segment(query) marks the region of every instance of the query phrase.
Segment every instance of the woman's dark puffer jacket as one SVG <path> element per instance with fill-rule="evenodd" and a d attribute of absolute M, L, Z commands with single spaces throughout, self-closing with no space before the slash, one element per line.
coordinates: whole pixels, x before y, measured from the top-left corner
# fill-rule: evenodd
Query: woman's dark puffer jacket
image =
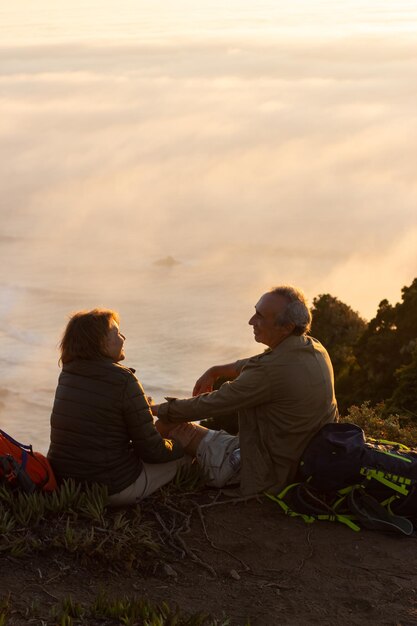
<path fill-rule="evenodd" d="M 152 415 L 142 387 L 132 370 L 106 359 L 97 361 L 78 360 L 65 364 L 59 378 L 51 419 L 51 439 L 48 456 L 58 479 L 73 478 L 77 481 L 97 482 L 108 486 L 109 495 L 116 494 L 135 482 L 142 470 L 142 461 L 149 463 L 162 463 L 175 460 L 183 456 L 182 447 L 162 438 L 154 426 Z"/>

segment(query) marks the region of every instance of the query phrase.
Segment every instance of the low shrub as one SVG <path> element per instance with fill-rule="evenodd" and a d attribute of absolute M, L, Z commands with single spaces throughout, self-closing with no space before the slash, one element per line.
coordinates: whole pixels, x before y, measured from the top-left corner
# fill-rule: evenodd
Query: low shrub
<path fill-rule="evenodd" d="M 393 414 L 386 416 L 385 405 L 382 403 L 372 407 L 368 401 L 359 406 L 351 406 L 348 410 L 347 415 L 342 417 L 340 421 L 354 423 L 361 427 L 367 436 L 377 439 L 399 442 L 413 448 L 417 448 L 417 425 L 416 421 L 407 416 Z"/>

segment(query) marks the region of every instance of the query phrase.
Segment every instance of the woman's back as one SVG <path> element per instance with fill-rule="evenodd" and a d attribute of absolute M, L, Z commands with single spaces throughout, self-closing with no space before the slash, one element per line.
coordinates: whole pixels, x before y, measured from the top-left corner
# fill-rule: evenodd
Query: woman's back
<path fill-rule="evenodd" d="M 162 480 L 167 482 L 176 468 L 168 468 L 169 462 L 179 460 L 183 455 L 182 447 L 163 439 L 155 428 L 151 411 L 142 387 L 132 370 L 119 364 L 124 358 L 123 346 L 125 338 L 119 330 L 118 315 L 113 311 L 102 309 L 95 310 L 76 313 L 70 319 L 61 342 L 61 361 L 64 369 L 60 375 L 51 417 L 51 435 L 48 456 L 58 479 L 72 478 L 81 482 L 97 482 L 107 486 L 109 495 L 119 494 L 129 487 L 134 486 L 142 474 L 142 479 L 132 499 L 139 499 L 149 481 L 148 477 L 154 470 L 145 471 L 145 464 L 168 464 Z"/>
<path fill-rule="evenodd" d="M 143 466 L 129 444 L 129 430 L 123 416 L 126 390 L 130 377 L 135 378 L 130 371 L 115 363 L 104 359 L 100 361 L 77 360 L 64 365 L 57 387 L 51 418 L 51 440 L 48 457 L 56 473 L 59 478 L 71 477 L 77 480 L 103 483 L 108 486 L 110 494 L 120 491 L 136 480 Z M 135 402 L 143 407 L 145 417 L 149 410 L 145 399 L 139 397 Z"/>

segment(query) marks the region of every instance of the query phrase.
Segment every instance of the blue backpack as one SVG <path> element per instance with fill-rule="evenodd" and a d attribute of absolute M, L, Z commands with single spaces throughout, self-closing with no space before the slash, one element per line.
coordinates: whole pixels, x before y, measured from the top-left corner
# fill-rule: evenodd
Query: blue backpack
<path fill-rule="evenodd" d="M 417 526 L 417 452 L 399 443 L 366 438 L 362 429 L 355 424 L 345 423 L 331 423 L 325 425 L 309 443 L 300 461 L 298 482 L 287 487 L 277 496 L 267 495 L 279 504 L 286 514 L 300 517 L 309 523 L 317 519 L 342 522 L 357 532 L 361 526 L 371 529 L 389 531 L 411 536 Z"/>

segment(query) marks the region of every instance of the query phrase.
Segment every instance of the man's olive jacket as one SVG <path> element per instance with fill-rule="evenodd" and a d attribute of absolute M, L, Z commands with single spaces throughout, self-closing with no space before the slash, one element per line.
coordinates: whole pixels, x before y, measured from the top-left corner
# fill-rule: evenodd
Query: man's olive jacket
<path fill-rule="evenodd" d="M 334 390 L 333 370 L 328 353 L 319 341 L 311 337 L 291 335 L 275 348 L 248 359 L 236 362 L 236 368 L 240 373 L 236 379 L 221 386 L 219 390 L 182 400 L 169 398 L 159 408 L 158 416 L 162 421 L 175 422 L 190 421 L 227 414 L 236 409 L 239 415 L 239 434 L 242 464 L 241 473 L 241 491 L 247 495 L 265 491 L 277 493 L 287 484 L 294 480 L 301 455 L 313 435 L 326 423 L 337 420 L 338 413 Z"/>
<path fill-rule="evenodd" d="M 75 360 L 65 364 L 60 375 L 51 417 L 51 438 L 48 456 L 58 479 L 73 478 L 78 481 L 97 482 L 108 486 L 109 495 L 117 493 L 134 483 L 142 471 L 142 461 L 149 463 L 162 463 L 174 460 L 184 455 L 181 446 L 163 439 L 155 428 L 152 415 L 142 387 L 132 370 L 115 363 L 110 359 L 94 360 Z"/>

